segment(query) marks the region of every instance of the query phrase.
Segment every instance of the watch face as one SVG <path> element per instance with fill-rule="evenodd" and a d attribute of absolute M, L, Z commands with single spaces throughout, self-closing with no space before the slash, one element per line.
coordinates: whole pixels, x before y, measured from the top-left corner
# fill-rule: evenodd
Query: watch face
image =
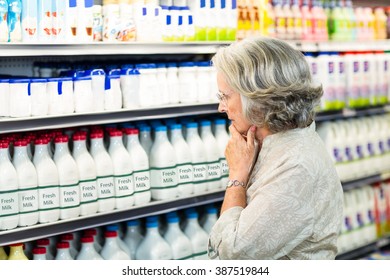
<path fill-rule="evenodd" d="M 228 188 L 229 187 L 233 186 L 233 181 L 231 180 L 229 180 L 227 184 Z"/>

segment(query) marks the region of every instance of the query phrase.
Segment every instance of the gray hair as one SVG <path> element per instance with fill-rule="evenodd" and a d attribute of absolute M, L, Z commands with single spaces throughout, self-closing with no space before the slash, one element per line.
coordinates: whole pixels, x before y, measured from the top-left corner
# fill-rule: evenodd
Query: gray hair
<path fill-rule="evenodd" d="M 241 95 L 244 117 L 251 123 L 259 127 L 267 127 L 273 134 L 290 129 L 307 127 L 313 122 L 315 115 L 315 110 L 323 93 L 322 86 L 313 84 L 309 66 L 303 54 L 286 43 L 277 39 L 262 37 L 248 38 L 219 49 L 212 59 L 213 64 L 218 72 L 222 74 L 230 87 Z"/>

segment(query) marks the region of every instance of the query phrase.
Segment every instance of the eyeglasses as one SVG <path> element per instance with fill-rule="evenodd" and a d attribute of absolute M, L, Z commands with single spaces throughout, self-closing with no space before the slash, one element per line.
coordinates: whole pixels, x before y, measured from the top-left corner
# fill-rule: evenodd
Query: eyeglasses
<path fill-rule="evenodd" d="M 227 96 L 226 94 L 219 91 L 216 94 L 217 99 L 221 105 L 226 106 L 227 106 Z"/>

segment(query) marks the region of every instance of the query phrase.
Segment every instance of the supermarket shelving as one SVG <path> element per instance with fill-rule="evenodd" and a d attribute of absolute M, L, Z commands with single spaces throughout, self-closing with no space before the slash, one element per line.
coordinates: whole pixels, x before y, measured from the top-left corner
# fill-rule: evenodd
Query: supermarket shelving
<path fill-rule="evenodd" d="M 361 258 L 365 257 L 371 253 L 375 252 L 386 246 L 390 245 L 390 236 L 386 236 L 381 238 L 374 242 L 352 250 L 344 253 L 342 253 L 337 256 L 336 255 L 336 260 L 352 260 Z"/>

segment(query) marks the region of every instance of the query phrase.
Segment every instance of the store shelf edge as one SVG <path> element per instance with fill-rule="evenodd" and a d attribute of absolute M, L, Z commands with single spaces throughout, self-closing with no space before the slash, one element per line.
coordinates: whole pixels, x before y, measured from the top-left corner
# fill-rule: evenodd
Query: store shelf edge
<path fill-rule="evenodd" d="M 166 201 L 154 201 L 147 205 L 139 206 L 135 206 L 126 210 L 115 210 L 109 213 L 99 213 L 94 215 L 65 220 L 61 220 L 53 223 L 45 224 L 39 224 L 27 227 L 20 227 L 12 230 L 4 231 L 0 231 L 0 246 L 2 246 L 18 242 L 25 242 L 35 240 L 46 237 L 58 235 L 104 225 L 127 221 L 128 220 L 154 215 L 158 215 L 191 207 L 195 207 L 211 203 L 223 201 L 224 191 L 217 191 L 195 196 Z"/>

